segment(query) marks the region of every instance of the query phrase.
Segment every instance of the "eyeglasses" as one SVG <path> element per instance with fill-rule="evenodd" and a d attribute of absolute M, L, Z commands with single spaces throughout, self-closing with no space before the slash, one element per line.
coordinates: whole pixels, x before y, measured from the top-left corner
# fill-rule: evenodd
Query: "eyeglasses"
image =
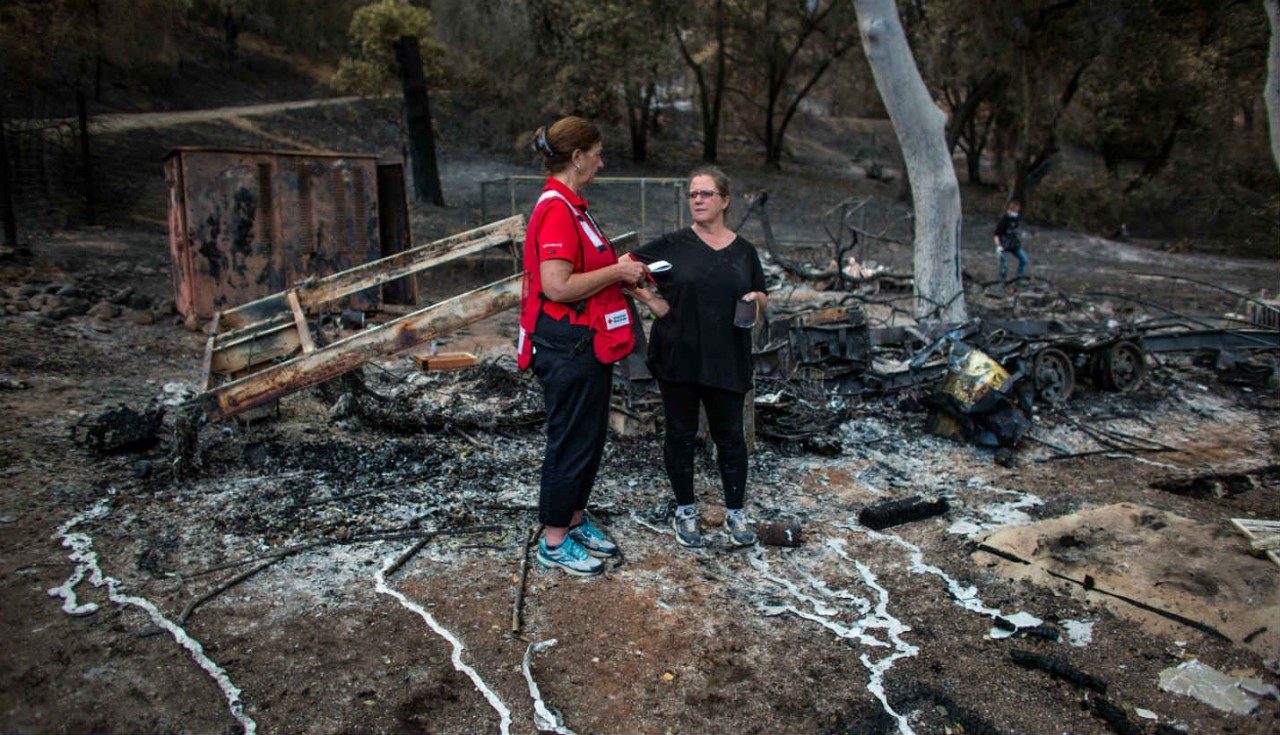
<path fill-rule="evenodd" d="M 688 198 L 691 200 L 695 200 L 701 198 L 709 198 L 720 195 L 719 191 L 709 190 L 694 190 L 688 192 Z"/>

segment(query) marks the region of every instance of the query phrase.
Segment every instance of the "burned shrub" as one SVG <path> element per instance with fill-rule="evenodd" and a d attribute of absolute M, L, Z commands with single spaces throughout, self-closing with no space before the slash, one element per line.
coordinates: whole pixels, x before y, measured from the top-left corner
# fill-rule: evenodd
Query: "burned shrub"
<path fill-rule="evenodd" d="M 83 418 L 72 427 L 72 438 L 79 444 L 101 454 L 116 454 L 144 450 L 153 446 L 159 441 L 159 431 L 164 411 L 157 407 L 151 406 L 138 410 L 121 404 L 107 409 L 95 416 Z"/>

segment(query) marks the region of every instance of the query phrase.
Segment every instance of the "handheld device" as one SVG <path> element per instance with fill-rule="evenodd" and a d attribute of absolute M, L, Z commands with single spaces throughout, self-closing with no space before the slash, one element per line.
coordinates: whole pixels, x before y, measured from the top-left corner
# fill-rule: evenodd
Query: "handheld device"
<path fill-rule="evenodd" d="M 672 264 L 664 260 L 660 260 L 646 264 L 651 273 L 661 273 L 669 270 L 672 268 Z"/>

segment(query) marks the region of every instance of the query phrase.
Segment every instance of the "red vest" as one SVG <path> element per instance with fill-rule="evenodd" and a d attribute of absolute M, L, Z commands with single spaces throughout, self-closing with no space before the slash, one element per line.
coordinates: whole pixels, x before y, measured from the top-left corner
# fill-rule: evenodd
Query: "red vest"
<path fill-rule="evenodd" d="M 541 261 L 537 238 L 542 221 L 551 206 L 566 206 L 577 223 L 581 263 L 575 263 L 575 272 L 590 272 L 619 262 L 611 244 L 600 232 L 585 210 L 579 210 L 561 193 L 548 187 L 540 197 L 531 215 L 524 246 L 522 296 L 520 312 L 520 327 L 517 348 L 517 362 L 522 371 L 530 366 L 534 348 L 531 340 L 539 315 L 545 310 L 551 318 L 562 319 L 567 314 L 571 324 L 586 326 L 591 330 L 594 354 L 601 363 L 609 364 L 619 361 L 633 351 L 635 342 L 632 330 L 632 313 L 618 284 L 612 284 L 584 300 L 582 309 L 547 299 L 542 292 L 540 270 Z"/>

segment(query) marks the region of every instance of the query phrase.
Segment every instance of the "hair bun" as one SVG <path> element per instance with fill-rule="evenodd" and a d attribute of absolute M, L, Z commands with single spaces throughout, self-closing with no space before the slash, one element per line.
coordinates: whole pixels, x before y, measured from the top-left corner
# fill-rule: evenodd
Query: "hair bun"
<path fill-rule="evenodd" d="M 546 126 L 541 126 L 535 131 L 532 143 L 532 148 L 546 158 L 552 158 L 555 154 L 547 138 L 547 130 Z"/>

